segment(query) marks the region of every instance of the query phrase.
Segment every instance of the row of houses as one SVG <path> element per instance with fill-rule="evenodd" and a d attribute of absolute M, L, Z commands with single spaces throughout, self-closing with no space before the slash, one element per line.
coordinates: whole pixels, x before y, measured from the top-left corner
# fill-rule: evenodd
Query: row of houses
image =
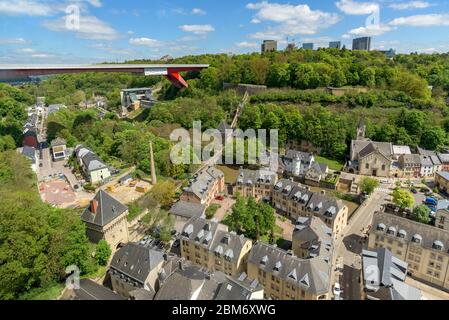
<path fill-rule="evenodd" d="M 299 151 L 291 149 L 286 151 L 286 155 L 282 157 L 281 162 L 281 171 L 295 177 L 303 178 L 305 182 L 311 185 L 318 185 L 320 181 L 324 180 L 329 172 L 329 168 L 327 164 L 317 162 L 313 154 L 308 152 Z"/>
<path fill-rule="evenodd" d="M 408 264 L 408 274 L 429 284 L 449 290 L 449 231 L 445 223 L 449 218 L 449 211 L 446 209 L 438 210 L 436 221 L 436 226 L 420 223 L 399 215 L 388 213 L 384 211 L 376 212 L 373 217 L 372 228 L 369 237 L 368 247 L 372 249 L 384 248 L 391 252 L 395 257 L 404 261 Z"/>
<path fill-rule="evenodd" d="M 38 112 L 36 107 L 29 107 L 28 110 L 28 117 L 23 127 L 23 140 L 22 147 L 16 151 L 20 153 L 27 158 L 30 162 L 32 171 L 38 174 L 40 161 L 39 158 L 39 152 L 38 148 L 39 144 L 38 139 L 38 123 L 39 117 Z"/>
<path fill-rule="evenodd" d="M 330 298 L 330 277 L 333 245 L 332 231 L 319 219 L 314 217 L 299 220 L 293 236 L 293 250 L 286 251 L 275 246 L 260 242 L 255 243 L 244 237 L 228 231 L 226 227 L 217 222 L 195 217 L 187 222 L 180 237 L 180 256 L 164 252 L 157 248 L 139 243 L 127 243 L 114 253 L 107 276 L 111 291 L 104 293 L 104 288 L 98 290 L 110 298 L 117 298 L 140 300 L 238 300 L 286 299 L 291 300 L 321 300 Z M 75 291 L 69 298 L 76 299 Z M 111 297 L 112 291 L 118 295 Z"/>
<path fill-rule="evenodd" d="M 420 148 L 417 149 L 417 153 L 412 153 L 408 146 L 394 145 L 389 142 L 376 142 L 365 138 L 365 126 L 362 120 L 357 130 L 357 139 L 351 141 L 349 160 L 346 167 L 346 172 L 370 176 L 406 178 L 427 178 L 434 177 L 435 173 L 449 170 L 449 154 L 443 153 L 438 153 Z"/>

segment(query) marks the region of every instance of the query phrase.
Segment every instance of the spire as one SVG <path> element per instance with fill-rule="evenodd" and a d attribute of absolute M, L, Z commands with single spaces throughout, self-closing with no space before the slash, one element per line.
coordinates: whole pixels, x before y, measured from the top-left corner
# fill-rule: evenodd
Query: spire
<path fill-rule="evenodd" d="M 151 171 L 152 183 L 154 186 L 157 182 L 157 179 L 155 169 L 154 159 L 153 150 L 152 142 L 150 142 L 150 153 Z"/>

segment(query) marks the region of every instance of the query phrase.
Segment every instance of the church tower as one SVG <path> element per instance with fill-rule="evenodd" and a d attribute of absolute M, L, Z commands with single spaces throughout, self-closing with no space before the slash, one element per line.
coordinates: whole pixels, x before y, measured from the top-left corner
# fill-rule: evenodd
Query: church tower
<path fill-rule="evenodd" d="M 366 128 L 366 126 L 363 118 L 361 118 L 358 124 L 357 131 L 357 139 L 355 140 L 365 140 Z"/>

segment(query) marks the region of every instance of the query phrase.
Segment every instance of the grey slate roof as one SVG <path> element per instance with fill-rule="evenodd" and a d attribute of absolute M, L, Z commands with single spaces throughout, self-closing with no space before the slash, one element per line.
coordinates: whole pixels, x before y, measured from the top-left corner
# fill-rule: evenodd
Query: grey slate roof
<path fill-rule="evenodd" d="M 271 171 L 267 169 L 252 170 L 246 169 L 240 169 L 239 174 L 239 175 L 236 180 L 235 184 L 257 184 L 255 183 L 264 184 L 273 184 L 276 180 L 276 173 Z"/>
<path fill-rule="evenodd" d="M 197 242 L 200 246 L 218 254 L 219 254 L 232 261 L 236 260 L 240 255 L 241 251 L 248 240 L 242 235 L 240 236 L 233 232 L 228 232 L 226 226 L 213 221 L 209 221 L 200 217 L 192 217 L 185 225 L 181 235 L 182 238 Z"/>
<path fill-rule="evenodd" d="M 127 243 L 124 247 L 120 248 L 114 255 L 111 261 L 110 270 L 111 273 L 118 273 L 130 279 L 130 280 L 138 282 L 140 285 L 144 285 L 149 273 L 157 267 L 164 259 L 164 253 L 154 249 L 142 246 L 136 243 Z"/>
<path fill-rule="evenodd" d="M 195 292 L 200 291 L 197 297 L 197 300 L 212 300 L 220 284 L 226 280 L 226 276 L 221 272 L 210 273 L 207 271 L 197 266 L 185 263 L 182 269 L 179 268 L 161 283 L 161 287 L 158 291 L 155 297 L 155 300 L 191 300 Z"/>
<path fill-rule="evenodd" d="M 441 162 L 442 163 L 449 163 L 449 154 L 443 153 L 445 154 L 441 153 L 438 153 L 437 155 Z"/>
<path fill-rule="evenodd" d="M 377 149 L 380 153 L 389 158 L 392 156 L 393 148 L 391 143 L 387 142 L 377 142 L 366 140 L 352 140 L 351 145 L 351 149 L 354 156 L 351 160 L 357 160 L 363 157 Z M 366 149 L 364 149 L 368 146 L 370 146 Z M 360 153 L 364 150 L 362 154 Z"/>
<path fill-rule="evenodd" d="M 26 157 L 34 164 L 36 163 L 36 150 L 34 147 L 24 146 L 21 153 Z"/>
<path fill-rule="evenodd" d="M 418 154 L 422 155 L 431 156 L 436 156 L 436 153 L 433 151 L 427 150 L 422 148 L 418 146 L 417 149 Z"/>
<path fill-rule="evenodd" d="M 420 155 L 416 154 L 408 154 L 406 155 L 402 155 L 401 158 L 402 160 L 400 161 L 404 164 L 413 165 L 421 165 L 421 159 Z"/>
<path fill-rule="evenodd" d="M 291 161 L 295 159 L 297 159 L 304 163 L 309 163 L 312 161 L 313 155 L 310 153 L 289 149 L 286 153 L 285 158 Z"/>
<path fill-rule="evenodd" d="M 90 172 L 101 169 L 106 168 L 107 168 L 107 166 L 97 155 L 87 148 L 86 148 L 81 145 L 80 145 L 76 147 L 75 152 L 77 157 L 82 160 L 84 167 Z"/>
<path fill-rule="evenodd" d="M 289 200 L 304 204 L 308 210 L 314 213 L 314 215 L 321 216 L 328 219 L 334 219 L 339 211 L 344 207 L 344 203 L 340 200 L 320 193 L 313 192 L 301 186 L 296 183 L 286 179 L 281 179 L 274 187 L 273 192 L 282 193 L 288 196 Z"/>
<path fill-rule="evenodd" d="M 300 259 L 294 256 L 290 255 L 285 251 L 276 247 L 258 241 L 252 249 L 248 258 L 248 262 L 267 272 L 285 280 L 292 284 L 316 295 L 325 294 L 329 291 L 329 277 L 331 270 L 329 264 L 325 261 L 323 257 L 318 257 L 310 259 Z"/>
<path fill-rule="evenodd" d="M 384 235 L 388 237 L 397 237 L 399 234 L 389 234 L 385 231 L 392 227 L 399 233 L 400 230 L 405 231 L 405 235 L 402 239 L 407 242 L 414 242 L 418 245 L 421 245 L 426 248 L 432 249 L 434 245 L 435 241 L 440 241 L 443 245 L 443 251 L 447 254 L 449 247 L 449 231 L 437 228 L 436 227 L 413 221 L 412 220 L 383 212 L 375 212 L 373 219 L 373 232 Z M 384 230 L 378 230 L 378 226 L 383 224 L 385 226 Z M 417 238 L 421 239 L 420 244 L 412 240 Z"/>
<path fill-rule="evenodd" d="M 106 192 L 101 189 L 94 198 L 98 203 L 97 212 L 93 214 L 92 210 L 91 205 L 85 209 L 81 216 L 81 220 L 85 222 L 100 226 L 105 226 L 128 210 L 128 207 L 122 204 L 122 203 L 115 199 Z"/>
<path fill-rule="evenodd" d="M 429 156 L 431 160 L 433 165 L 436 166 L 438 166 L 442 164 L 439 158 L 437 158 L 439 157 L 435 155 L 431 155 Z"/>
<path fill-rule="evenodd" d="M 70 295 L 69 299 L 72 300 L 125 300 L 123 297 L 115 293 L 109 289 L 101 285 L 100 285 L 89 279 L 80 279 L 80 289 L 73 289 Z"/>
<path fill-rule="evenodd" d="M 333 242 L 332 231 L 321 219 L 311 216 L 313 217 L 298 217 L 295 228 L 293 232 L 293 239 L 298 240 L 303 243 L 304 249 L 308 249 L 308 252 L 314 256 L 319 256 L 328 257 L 330 262 L 332 252 Z"/>
<path fill-rule="evenodd" d="M 207 194 L 209 190 L 213 185 L 214 181 L 224 176 L 223 172 L 218 169 L 211 166 L 205 169 L 204 169 L 198 173 L 189 181 L 189 186 L 183 190 L 189 192 L 191 192 L 196 195 L 200 199 L 205 199 Z"/>
<path fill-rule="evenodd" d="M 439 172 L 436 173 L 436 174 L 443 178 L 447 180 L 449 180 L 449 172 L 443 171 Z"/>
<path fill-rule="evenodd" d="M 421 166 L 428 167 L 432 167 L 433 165 L 432 158 L 431 160 L 430 156 L 420 156 Z"/>
<path fill-rule="evenodd" d="M 386 292 L 380 292 L 383 299 L 388 299 L 388 292 L 390 295 L 390 300 L 400 299 L 401 300 L 416 300 L 421 298 L 421 294 L 419 290 L 404 283 L 407 273 L 407 263 L 397 258 L 388 250 L 384 248 L 380 248 L 372 251 L 363 250 L 362 255 L 363 271 L 366 290 L 375 292 L 384 287 L 391 289 Z"/>
<path fill-rule="evenodd" d="M 247 277 L 246 273 L 242 273 L 239 277 L 233 277 L 227 276 L 225 281 L 220 284 L 215 297 L 214 300 L 250 300 L 253 293 L 263 290 L 263 288 L 260 283 L 256 280 L 252 280 Z"/>
<path fill-rule="evenodd" d="M 199 217 L 201 217 L 204 213 L 206 209 L 206 205 L 190 202 L 180 200 L 173 205 L 170 210 L 170 213 L 174 215 L 186 218 Z"/>

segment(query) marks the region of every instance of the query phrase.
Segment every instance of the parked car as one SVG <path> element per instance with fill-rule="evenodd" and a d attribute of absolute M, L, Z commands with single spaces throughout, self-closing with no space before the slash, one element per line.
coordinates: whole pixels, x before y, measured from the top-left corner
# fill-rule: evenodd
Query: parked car
<path fill-rule="evenodd" d="M 333 293 L 335 297 L 336 298 L 340 298 L 340 296 L 342 292 L 341 288 L 339 283 L 335 283 L 334 286 Z"/>
<path fill-rule="evenodd" d="M 419 192 L 414 188 L 412 188 L 411 191 L 413 194 L 417 194 Z"/>
<path fill-rule="evenodd" d="M 224 196 L 220 196 L 222 195 L 218 196 L 214 199 L 221 201 L 222 201 L 224 200 Z"/>
<path fill-rule="evenodd" d="M 432 206 L 436 206 L 438 202 L 435 198 L 431 197 L 427 197 L 425 200 L 425 204 L 431 205 Z"/>

